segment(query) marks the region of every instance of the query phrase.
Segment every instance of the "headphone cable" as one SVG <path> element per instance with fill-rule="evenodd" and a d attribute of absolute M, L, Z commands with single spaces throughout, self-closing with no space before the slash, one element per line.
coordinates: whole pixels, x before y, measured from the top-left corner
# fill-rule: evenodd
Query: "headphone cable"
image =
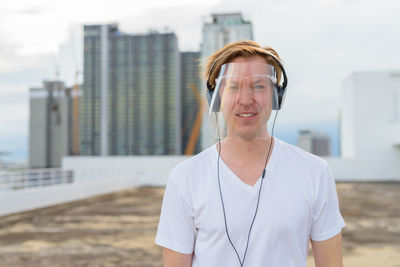
<path fill-rule="evenodd" d="M 243 260 L 241 260 L 239 254 L 230 237 L 228 230 L 224 202 L 222 194 L 221 186 L 220 181 L 219 164 L 222 146 L 221 145 L 220 133 L 219 132 L 218 117 L 216 111 L 215 113 L 217 125 L 218 139 L 219 148 L 218 149 L 218 156 L 217 167 L 218 181 L 220 197 L 223 211 L 225 227 L 226 234 L 229 241 L 236 254 L 239 261 L 241 267 L 243 267 L 245 259 L 247 254 L 249 242 L 250 234 L 257 214 L 258 210 L 261 192 L 262 187 L 264 179 L 266 172 L 266 165 L 267 165 L 271 150 L 273 137 L 275 123 L 279 110 L 276 110 L 275 117 L 273 123 L 272 130 L 271 139 L 264 167 L 262 174 L 262 177 L 258 194 L 257 203 L 255 213 L 250 226 L 247 238 L 246 248 L 244 253 Z"/>

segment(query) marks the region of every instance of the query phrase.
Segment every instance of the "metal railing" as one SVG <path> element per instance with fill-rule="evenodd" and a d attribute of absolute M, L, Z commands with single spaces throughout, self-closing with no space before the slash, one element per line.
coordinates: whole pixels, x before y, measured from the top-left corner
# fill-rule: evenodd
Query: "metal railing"
<path fill-rule="evenodd" d="M 64 170 L 60 168 L 46 168 L 44 169 L 29 169 L 24 171 L 10 172 L 0 172 L 0 191 L 11 190 L 17 190 L 29 188 L 38 187 L 48 186 L 62 184 L 73 183 L 74 179 L 73 170 Z"/>

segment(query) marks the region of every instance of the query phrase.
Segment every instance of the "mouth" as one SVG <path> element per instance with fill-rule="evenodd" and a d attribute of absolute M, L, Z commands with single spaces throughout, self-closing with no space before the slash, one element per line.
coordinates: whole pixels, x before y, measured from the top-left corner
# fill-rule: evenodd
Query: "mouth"
<path fill-rule="evenodd" d="M 243 118 L 251 118 L 257 115 L 257 113 L 253 113 L 247 112 L 246 113 L 242 113 L 234 114 L 237 116 Z"/>

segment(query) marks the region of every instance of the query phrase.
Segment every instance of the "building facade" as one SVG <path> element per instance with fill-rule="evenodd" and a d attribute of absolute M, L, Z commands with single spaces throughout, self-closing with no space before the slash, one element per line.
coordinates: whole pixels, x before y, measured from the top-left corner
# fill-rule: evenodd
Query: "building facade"
<path fill-rule="evenodd" d="M 176 35 L 172 33 L 153 33 L 138 35 L 132 35 L 121 32 L 116 24 L 106 25 L 84 25 L 84 79 L 80 121 L 81 133 L 80 154 L 88 155 L 168 155 L 181 153 L 180 92 L 180 60 Z"/>
<path fill-rule="evenodd" d="M 181 108 L 182 112 L 181 116 L 182 130 L 182 149 L 181 153 L 187 155 L 196 154 L 201 151 L 201 140 L 200 135 L 202 114 L 205 104 L 201 96 L 201 80 L 202 82 L 200 63 L 200 52 L 181 52 L 181 59 Z"/>
<path fill-rule="evenodd" d="M 209 22 L 206 22 L 203 26 L 203 33 L 201 54 L 202 62 L 202 66 L 205 66 L 205 63 L 208 57 L 225 45 L 232 42 L 237 41 L 253 39 L 252 23 L 244 19 L 240 13 L 227 13 L 225 14 L 212 14 Z M 204 149 L 215 143 L 215 135 L 214 131 L 210 125 L 209 114 L 207 109 L 205 109 L 203 114 L 201 140 L 202 148 Z M 202 88 L 204 99 L 206 89 L 205 82 Z"/>
<path fill-rule="evenodd" d="M 331 143 L 330 138 L 329 136 L 314 130 L 303 130 L 299 132 L 298 142 L 298 146 L 305 150 L 305 151 L 309 152 L 318 156 L 330 156 L 331 154 L 331 148 L 330 150 Z"/>
<path fill-rule="evenodd" d="M 61 161 L 63 156 L 78 154 L 78 140 L 79 136 L 78 121 L 79 93 L 77 87 L 67 89 L 62 81 L 45 81 L 42 88 L 34 88 L 30 89 L 30 109 L 29 132 L 29 168 L 52 168 L 61 166 Z"/>
<path fill-rule="evenodd" d="M 341 139 L 341 157 L 335 158 L 330 157 L 326 158 L 333 171 L 334 176 L 339 180 L 353 180 L 357 181 L 378 180 L 383 181 L 400 180 L 400 71 L 388 71 L 374 72 L 358 72 L 352 73 L 343 81 L 342 96 L 342 103 L 340 127 Z"/>

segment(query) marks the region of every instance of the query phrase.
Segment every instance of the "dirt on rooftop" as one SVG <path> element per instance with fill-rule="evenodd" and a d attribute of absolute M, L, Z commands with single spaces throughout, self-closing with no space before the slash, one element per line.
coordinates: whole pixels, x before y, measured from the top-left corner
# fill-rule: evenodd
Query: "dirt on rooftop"
<path fill-rule="evenodd" d="M 154 244 L 154 240 L 164 191 L 162 187 L 141 187 L 83 200 L 27 212 L 0 217 L 0 267 L 37 267 L 41 266 L 64 267 L 87 267 L 136 266 L 145 267 L 162 266 L 161 249 Z M 344 262 L 346 267 L 357 266 L 400 267 L 400 183 L 338 183 L 337 186 L 342 214 L 347 224 L 343 231 Z M 314 266 L 311 251 L 307 266 Z"/>

